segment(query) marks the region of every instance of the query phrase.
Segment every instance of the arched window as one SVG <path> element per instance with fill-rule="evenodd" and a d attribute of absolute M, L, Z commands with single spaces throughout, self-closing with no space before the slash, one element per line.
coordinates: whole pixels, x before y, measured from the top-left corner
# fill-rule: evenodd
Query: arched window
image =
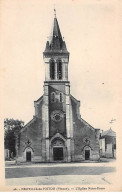
<path fill-rule="evenodd" d="M 58 60 L 57 65 L 57 77 L 59 80 L 62 79 L 62 64 L 61 60 Z"/>
<path fill-rule="evenodd" d="M 55 93 L 53 91 L 51 94 L 51 101 L 52 103 L 55 102 Z"/>
<path fill-rule="evenodd" d="M 50 60 L 50 77 L 51 79 L 55 79 L 55 64 L 54 60 Z"/>
<path fill-rule="evenodd" d="M 59 95 L 59 102 L 63 102 L 63 96 L 61 92 Z"/>

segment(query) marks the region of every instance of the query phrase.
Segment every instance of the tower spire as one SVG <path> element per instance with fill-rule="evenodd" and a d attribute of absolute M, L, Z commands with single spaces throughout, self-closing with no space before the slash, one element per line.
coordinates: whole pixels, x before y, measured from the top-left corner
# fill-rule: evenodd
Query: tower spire
<path fill-rule="evenodd" d="M 54 4 L 54 18 L 53 25 L 50 36 L 49 35 L 49 40 L 48 40 L 46 45 L 45 52 L 55 52 L 53 51 L 58 52 L 64 52 L 68 53 L 64 39 L 62 37 L 58 22 L 56 15 L 56 11 L 55 6 Z"/>

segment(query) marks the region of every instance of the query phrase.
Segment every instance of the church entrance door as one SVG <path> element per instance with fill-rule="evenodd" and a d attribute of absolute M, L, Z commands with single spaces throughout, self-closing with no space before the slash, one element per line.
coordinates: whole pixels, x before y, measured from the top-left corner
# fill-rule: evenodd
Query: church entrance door
<path fill-rule="evenodd" d="M 85 160 L 89 160 L 90 158 L 90 150 L 85 150 Z"/>
<path fill-rule="evenodd" d="M 63 147 L 56 147 L 54 148 L 53 149 L 53 155 L 54 161 L 59 161 L 63 160 Z"/>
<path fill-rule="evenodd" d="M 31 151 L 27 151 L 26 154 L 26 161 L 29 162 L 31 161 Z"/>

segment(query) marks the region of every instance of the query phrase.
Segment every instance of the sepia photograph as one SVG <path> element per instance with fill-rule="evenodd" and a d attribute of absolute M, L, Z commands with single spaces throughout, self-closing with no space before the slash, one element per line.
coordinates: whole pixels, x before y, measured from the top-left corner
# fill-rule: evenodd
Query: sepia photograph
<path fill-rule="evenodd" d="M 121 35 L 122 31 L 122 16 L 121 12 L 122 4 L 119 0 L 85 0 L 64 0 L 60 1 L 56 0 L 43 2 L 40 0 L 0 0 L 1 17 L 0 25 L 1 27 L 0 45 L 1 65 L 1 106 L 2 113 L 1 117 L 3 125 L 0 141 L 1 143 L 1 174 L 0 191 L 59 191 L 63 192 L 68 191 L 122 191 L 121 178 L 121 168 L 120 164 L 121 156 L 121 140 L 122 134 L 120 126 L 121 116 L 122 96 L 121 84 L 122 80 L 121 73 L 121 62 L 120 58 L 122 49 L 122 39 Z"/>

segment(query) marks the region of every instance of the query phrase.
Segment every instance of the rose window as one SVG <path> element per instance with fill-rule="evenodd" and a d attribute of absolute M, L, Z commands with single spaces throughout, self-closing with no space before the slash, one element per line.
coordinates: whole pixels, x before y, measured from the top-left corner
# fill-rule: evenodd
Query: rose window
<path fill-rule="evenodd" d="M 57 122 L 61 121 L 63 117 L 63 113 L 60 111 L 53 111 L 51 115 L 51 119 L 56 122 Z"/>

